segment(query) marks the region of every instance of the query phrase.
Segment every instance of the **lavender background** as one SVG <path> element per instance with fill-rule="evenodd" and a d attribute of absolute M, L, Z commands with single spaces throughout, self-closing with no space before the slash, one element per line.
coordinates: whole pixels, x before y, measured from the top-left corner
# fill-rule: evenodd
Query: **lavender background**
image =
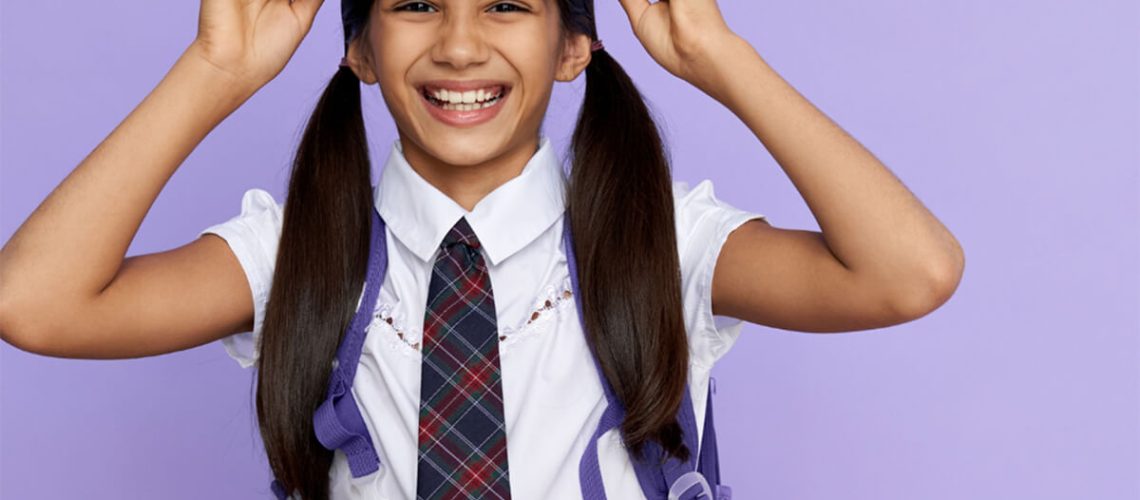
<path fill-rule="evenodd" d="M 752 42 L 781 75 L 882 159 L 964 244 L 968 262 L 964 280 L 952 301 L 924 319 L 886 329 L 843 334 L 803 334 L 747 324 L 738 344 L 716 369 L 723 476 L 742 499 L 1139 499 L 1140 495 L 1138 180 L 1140 129 L 1140 9 L 1134 0 L 909 2 L 881 0 L 772 2 L 720 0 L 732 28 Z M 113 361 L 52 359 L 0 345 L 0 495 L 3 499 L 268 498 L 268 471 L 252 414 L 251 370 L 242 370 L 216 344 L 153 358 Z M 1 5 L 0 236 L 6 241 L 33 209 L 152 89 L 196 33 L 198 2 L 4 0 Z M 137 234 L 129 255 L 159 251 L 187 243 L 200 229 L 238 214 L 241 192 L 258 185 L 283 198 L 289 157 L 307 114 L 342 53 L 337 2 L 329 0 L 287 70 L 208 136 L 169 183 Z M 597 2 L 601 36 L 657 107 L 673 147 L 676 179 L 713 179 L 719 197 L 736 206 L 764 213 L 779 227 L 819 230 L 806 205 L 768 152 L 728 110 L 655 65 L 633 38 L 617 0 Z M 582 91 L 581 80 L 557 87 L 547 132 L 564 147 Z M 377 92 L 365 100 L 374 155 L 384 154 L 395 133 Z"/>

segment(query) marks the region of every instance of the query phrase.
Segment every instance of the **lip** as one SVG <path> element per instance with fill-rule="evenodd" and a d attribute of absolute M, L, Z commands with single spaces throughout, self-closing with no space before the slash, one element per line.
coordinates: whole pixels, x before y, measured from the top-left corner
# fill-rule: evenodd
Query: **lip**
<path fill-rule="evenodd" d="M 484 123 L 494 118 L 501 110 L 505 101 L 509 98 L 512 90 L 511 86 L 505 82 L 493 80 L 469 80 L 465 81 L 449 80 L 433 80 L 420 83 L 416 88 L 419 99 L 432 117 L 450 126 L 459 127 L 470 127 Z M 503 86 L 504 90 L 502 95 L 492 106 L 482 109 L 466 111 L 446 110 L 431 103 L 424 94 L 425 89 L 429 90 L 444 89 L 462 91 L 482 89 L 497 86 Z"/>

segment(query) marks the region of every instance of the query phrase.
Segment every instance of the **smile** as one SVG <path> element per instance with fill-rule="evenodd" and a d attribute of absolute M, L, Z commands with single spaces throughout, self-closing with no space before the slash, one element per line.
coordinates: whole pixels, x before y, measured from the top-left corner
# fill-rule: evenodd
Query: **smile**
<path fill-rule="evenodd" d="M 505 91 L 505 86 L 496 86 L 494 87 L 463 91 L 440 89 L 432 91 L 425 87 L 423 92 L 426 98 L 433 104 L 446 110 L 459 111 L 470 111 L 485 108 L 493 105 L 501 99 Z"/>
<path fill-rule="evenodd" d="M 435 118 L 451 126 L 472 126 L 488 121 L 498 114 L 502 104 L 510 93 L 510 87 L 502 84 L 471 82 L 441 82 L 422 85 L 419 89 L 422 100 L 426 105 L 429 113 Z"/>

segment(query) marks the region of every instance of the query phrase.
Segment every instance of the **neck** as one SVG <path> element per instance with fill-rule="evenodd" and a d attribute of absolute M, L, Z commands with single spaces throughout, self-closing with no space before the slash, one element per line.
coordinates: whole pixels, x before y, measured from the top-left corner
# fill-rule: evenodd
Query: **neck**
<path fill-rule="evenodd" d="M 478 202 L 501 185 L 518 176 L 539 148 L 539 142 L 537 137 L 511 145 L 499 154 L 474 164 L 450 164 L 432 155 L 401 134 L 401 146 L 405 158 L 413 170 L 433 186 L 453 200 L 467 211 L 472 211 Z"/>

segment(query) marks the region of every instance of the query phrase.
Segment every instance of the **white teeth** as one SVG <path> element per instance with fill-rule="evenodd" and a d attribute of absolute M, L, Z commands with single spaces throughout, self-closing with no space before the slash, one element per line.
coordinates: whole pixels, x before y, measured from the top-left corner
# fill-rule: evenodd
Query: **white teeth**
<path fill-rule="evenodd" d="M 482 89 L 462 91 L 439 89 L 429 94 L 440 102 L 439 106 L 446 110 L 457 111 L 470 111 L 482 109 L 495 105 L 502 96 L 503 90 L 500 86 L 490 89 Z"/>
<path fill-rule="evenodd" d="M 495 92 L 491 89 L 481 89 L 465 91 L 459 91 L 443 89 L 439 89 L 429 94 L 436 99 L 447 103 L 458 104 L 467 104 L 482 103 L 500 95 L 502 90 Z"/>

